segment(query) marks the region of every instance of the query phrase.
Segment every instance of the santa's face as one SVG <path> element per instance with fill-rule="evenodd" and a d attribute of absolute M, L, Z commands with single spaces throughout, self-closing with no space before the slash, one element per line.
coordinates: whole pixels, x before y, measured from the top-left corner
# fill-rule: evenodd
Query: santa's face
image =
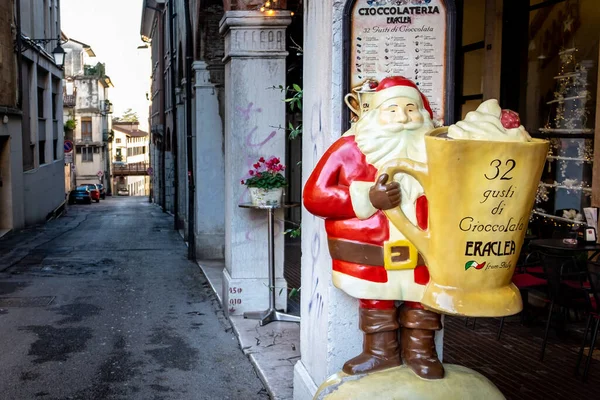
<path fill-rule="evenodd" d="M 383 102 L 379 108 L 378 121 L 380 125 L 390 127 L 409 124 L 411 130 L 421 127 L 424 121 L 424 118 L 417 104 L 413 99 L 406 97 L 396 97 Z M 407 127 L 403 125 L 401 129 L 405 129 Z"/>

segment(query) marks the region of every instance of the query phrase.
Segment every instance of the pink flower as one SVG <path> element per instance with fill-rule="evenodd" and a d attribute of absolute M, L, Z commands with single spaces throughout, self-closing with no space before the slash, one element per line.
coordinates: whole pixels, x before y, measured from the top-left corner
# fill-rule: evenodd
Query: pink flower
<path fill-rule="evenodd" d="M 260 157 L 259 161 L 260 163 L 264 163 L 265 161 L 264 157 Z"/>
<path fill-rule="evenodd" d="M 258 163 L 256 163 L 252 166 L 256 169 L 258 169 L 260 166 L 260 164 Z"/>
<path fill-rule="evenodd" d="M 253 176 L 255 172 L 253 170 L 249 170 L 249 174 L 252 176 Z"/>
<path fill-rule="evenodd" d="M 244 180 L 241 180 L 241 184 L 244 184 Z"/>

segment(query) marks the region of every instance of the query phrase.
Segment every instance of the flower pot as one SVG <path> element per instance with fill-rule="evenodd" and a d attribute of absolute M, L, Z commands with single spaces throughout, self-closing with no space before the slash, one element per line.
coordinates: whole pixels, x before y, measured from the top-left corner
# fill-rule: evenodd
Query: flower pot
<path fill-rule="evenodd" d="M 283 188 L 267 189 L 260 188 L 254 187 L 249 187 L 250 194 L 251 196 L 252 204 L 256 206 L 265 206 L 269 205 L 273 206 L 280 205 L 282 197 L 283 192 Z"/>

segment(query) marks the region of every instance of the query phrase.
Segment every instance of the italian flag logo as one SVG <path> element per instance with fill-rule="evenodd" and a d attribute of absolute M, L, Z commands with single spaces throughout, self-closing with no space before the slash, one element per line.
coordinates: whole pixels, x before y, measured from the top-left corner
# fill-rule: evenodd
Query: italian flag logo
<path fill-rule="evenodd" d="M 477 270 L 481 270 L 486 264 L 486 262 L 484 262 L 480 264 L 476 261 L 472 260 L 474 261 L 468 261 L 465 265 L 465 270 L 467 270 L 471 268 L 475 268 Z"/>

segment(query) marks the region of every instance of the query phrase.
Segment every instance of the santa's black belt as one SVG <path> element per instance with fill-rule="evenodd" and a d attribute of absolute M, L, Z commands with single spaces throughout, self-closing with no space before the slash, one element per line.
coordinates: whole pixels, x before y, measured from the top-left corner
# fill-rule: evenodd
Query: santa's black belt
<path fill-rule="evenodd" d="M 333 238 L 329 238 L 328 243 L 330 254 L 333 259 L 359 264 L 377 266 L 384 266 L 384 247 L 371 244 L 361 243 Z M 410 250 L 408 246 L 391 246 L 391 261 L 395 263 L 404 262 L 410 260 Z M 419 253 L 418 258 L 417 265 L 424 265 L 424 261 Z"/>

